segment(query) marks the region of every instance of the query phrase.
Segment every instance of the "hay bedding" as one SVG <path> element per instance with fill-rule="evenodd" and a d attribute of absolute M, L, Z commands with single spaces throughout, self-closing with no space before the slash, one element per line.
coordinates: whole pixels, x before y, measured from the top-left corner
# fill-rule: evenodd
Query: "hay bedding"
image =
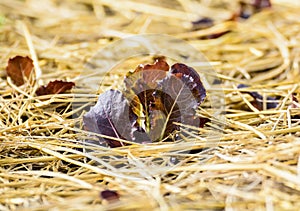
<path fill-rule="evenodd" d="M 300 206 L 300 172 L 299 155 L 300 149 L 298 109 L 299 103 L 292 99 L 292 94 L 299 98 L 299 56 L 300 6 L 297 1 L 273 0 L 273 8 L 256 14 L 245 21 L 227 21 L 239 6 L 236 1 L 146 1 L 95 1 L 81 0 L 60 2 L 52 0 L 34 1 L 1 0 L 0 7 L 1 14 L 0 85 L 1 100 L 0 143 L 1 156 L 0 163 L 0 210 L 176 210 L 188 209 L 231 210 L 297 210 Z M 84 146 L 81 141 L 87 138 L 88 134 L 74 125 L 82 126 L 82 112 L 75 119 L 70 106 L 74 93 L 83 94 L 75 100 L 91 105 L 97 97 L 76 78 L 88 60 L 101 48 L 125 36 L 143 33 L 165 33 L 184 39 L 207 56 L 222 81 L 226 104 L 226 120 L 220 140 L 205 140 L 197 134 L 216 130 L 217 120 L 213 120 L 202 129 L 195 130 L 190 137 L 179 143 L 156 143 L 145 145 L 132 145 L 115 149 L 92 145 Z M 39 76 L 37 85 L 16 87 L 4 74 L 8 59 L 16 55 L 28 55 L 34 60 L 35 70 Z M 34 92 L 38 87 L 56 79 L 74 81 L 77 85 L 73 93 L 37 97 Z M 128 70 L 143 62 L 151 62 L 150 58 L 135 58 L 105 78 L 105 87 L 116 87 Z M 213 18 L 216 24 L 206 29 L 191 31 L 191 22 L 200 17 L 196 14 Z M 247 91 L 258 91 L 263 97 L 263 109 L 259 110 L 251 104 L 252 99 Z M 114 190 L 120 195 L 120 200 L 113 202 L 100 198 L 100 192 L 107 189 Z M 266 109 L 268 95 L 277 98 L 280 105 L 274 109 Z M 178 153 L 186 148 L 191 141 L 195 149 L 206 149 L 197 153 Z M 197 39 L 200 37 L 230 30 L 230 32 L 216 39 Z M 204 107 L 198 112 L 209 117 L 211 110 Z M 237 89 L 238 84 L 251 85 L 243 90 Z M 207 141 L 214 142 L 213 147 L 207 149 Z"/>

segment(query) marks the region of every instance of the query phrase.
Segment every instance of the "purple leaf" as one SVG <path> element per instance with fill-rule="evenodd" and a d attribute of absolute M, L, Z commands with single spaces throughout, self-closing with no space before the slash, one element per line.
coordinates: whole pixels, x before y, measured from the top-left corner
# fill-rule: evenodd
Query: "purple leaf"
<path fill-rule="evenodd" d="M 91 108 L 89 112 L 85 114 L 83 118 L 84 124 L 85 129 L 91 132 L 98 133 L 103 135 L 121 139 L 129 140 L 133 139 L 132 135 L 133 131 L 132 127 L 133 127 L 135 116 L 130 107 L 128 102 L 123 94 L 119 91 L 113 90 L 109 90 L 99 96 L 97 103 L 94 107 Z M 105 138 L 104 139 L 110 147 L 119 147 L 125 144 L 115 140 Z"/>
<path fill-rule="evenodd" d="M 176 77 L 181 79 L 183 83 L 185 83 L 189 88 L 193 94 L 194 98 L 197 99 L 198 105 L 198 106 L 202 103 L 206 96 L 206 91 L 200 79 L 200 77 L 198 73 L 192 68 L 187 66 L 187 65 L 180 63 L 175 63 L 171 68 L 171 73 L 175 75 Z"/>

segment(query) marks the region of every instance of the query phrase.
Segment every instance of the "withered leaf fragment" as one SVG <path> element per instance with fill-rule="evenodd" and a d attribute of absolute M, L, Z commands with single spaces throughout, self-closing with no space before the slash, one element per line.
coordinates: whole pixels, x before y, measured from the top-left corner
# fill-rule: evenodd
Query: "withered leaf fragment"
<path fill-rule="evenodd" d="M 299 102 L 296 94 L 294 92 L 292 95 L 292 102 L 289 106 L 288 108 L 293 110 L 297 110 L 298 112 L 297 111 L 295 115 L 292 111 L 291 114 L 291 118 L 294 119 L 300 119 L 299 111 L 300 105 L 299 107 Z"/>
<path fill-rule="evenodd" d="M 290 108 L 298 108 L 300 107 L 296 104 L 299 104 L 299 102 L 297 98 L 296 94 L 292 94 L 292 105 L 291 103 Z"/>
<path fill-rule="evenodd" d="M 58 94 L 63 93 L 67 91 L 72 89 L 74 85 L 76 84 L 72 82 L 68 82 L 59 80 L 55 80 L 48 83 L 47 86 L 43 86 L 39 87 L 36 91 L 36 94 L 39 96 L 43 95 Z"/>
<path fill-rule="evenodd" d="M 208 28 L 214 25 L 214 21 L 211 18 L 205 17 L 203 18 L 202 18 L 192 22 L 193 28 L 194 30 L 198 30 Z"/>
<path fill-rule="evenodd" d="M 201 30 L 212 27 L 215 24 L 213 19 L 206 17 L 205 17 L 198 20 L 192 22 L 192 30 Z M 222 31 L 221 31 L 214 33 L 201 36 L 198 38 L 201 40 L 216 39 L 232 31 L 228 30 L 224 30 Z M 236 15 L 235 15 L 230 19 L 235 19 Z"/>
<path fill-rule="evenodd" d="M 6 68 L 7 75 L 12 79 L 13 83 L 17 85 L 18 86 L 20 86 L 24 84 L 26 80 L 28 80 L 34 67 L 33 62 L 28 56 L 24 57 L 20 56 L 16 56 L 13 58 L 9 59 L 8 64 Z"/>
<path fill-rule="evenodd" d="M 270 0 L 253 0 L 255 1 L 251 4 L 243 2 L 240 2 L 240 12 L 239 10 L 238 14 L 234 15 L 235 18 L 239 17 L 245 19 L 247 19 L 254 14 L 257 13 L 266 8 L 270 8 L 272 5 Z"/>
<path fill-rule="evenodd" d="M 254 100 L 251 102 L 253 106 L 259 110 L 263 110 L 263 96 L 261 95 L 257 92 L 241 91 L 241 92 L 249 94 Z M 269 109 L 276 108 L 278 105 L 278 103 L 274 97 L 267 96 L 266 101 L 266 108 Z M 248 86 L 243 84 L 239 84 L 237 88 L 241 89 L 242 88 L 247 88 Z"/>
<path fill-rule="evenodd" d="M 271 7 L 271 1 L 269 0 L 255 0 L 253 4 L 253 5 L 257 10 L 261 10 L 262 9 Z"/>
<path fill-rule="evenodd" d="M 202 36 L 198 39 L 205 40 L 212 39 L 216 39 L 224 35 L 230 33 L 228 32 L 232 32 L 230 30 L 227 30 L 217 33 L 207 35 L 203 36 Z"/>
<path fill-rule="evenodd" d="M 110 202 L 116 201 L 119 200 L 119 196 L 120 197 L 118 193 L 116 191 L 112 190 L 105 190 L 100 192 L 100 196 L 101 198 L 106 200 Z"/>

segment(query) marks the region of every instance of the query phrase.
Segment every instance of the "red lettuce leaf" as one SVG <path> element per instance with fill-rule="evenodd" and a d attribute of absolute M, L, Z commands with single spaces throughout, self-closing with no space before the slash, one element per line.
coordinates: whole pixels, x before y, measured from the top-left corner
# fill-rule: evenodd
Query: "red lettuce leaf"
<path fill-rule="evenodd" d="M 170 68 L 168 64 L 163 60 L 158 60 L 152 65 L 140 66 L 133 72 L 127 74 L 124 80 L 125 88 L 124 93 L 114 90 L 110 90 L 100 95 L 97 103 L 88 113 L 84 115 L 84 125 L 86 130 L 108 136 L 102 139 L 111 147 L 119 147 L 125 145 L 117 140 L 113 140 L 107 137 L 112 137 L 141 143 L 155 141 L 163 140 L 176 131 L 180 131 L 180 126 L 174 122 L 201 127 L 209 120 L 202 118 L 195 117 L 196 110 L 206 97 L 206 91 L 200 79 L 199 75 L 194 69 L 183 64 L 177 63 Z"/>
<path fill-rule="evenodd" d="M 158 88 L 157 87 L 157 82 L 161 80 L 166 77 L 167 71 L 169 71 L 169 66 L 164 60 L 160 59 L 155 61 L 156 62 L 152 65 L 148 64 L 146 65 L 140 65 L 136 68 L 134 72 L 128 72 L 124 80 L 124 82 L 126 87 L 126 91 L 130 91 L 131 89 L 136 95 L 145 90 L 154 89 Z"/>
<path fill-rule="evenodd" d="M 156 112 L 151 112 L 150 110 L 155 100 L 153 94 L 158 86 L 158 82 L 165 78 L 169 69 L 169 65 L 162 59 L 157 59 L 153 65 L 149 64 L 145 65 L 139 65 L 133 73 L 128 73 L 124 80 L 126 88 L 125 93 L 128 98 L 132 98 L 130 105 L 132 109 L 137 116 L 137 123 L 141 128 L 144 124 L 144 129 L 148 134 L 152 140 L 156 139 L 154 134 L 157 134 L 156 129 L 152 126 L 156 125 L 163 120 L 160 115 Z"/>
<path fill-rule="evenodd" d="M 89 131 L 107 136 L 125 140 L 135 141 L 134 135 L 137 131 L 141 131 L 135 124 L 137 118 L 130 107 L 128 102 L 124 95 L 119 91 L 113 90 L 109 90 L 99 96 L 97 103 L 94 107 L 91 108 L 89 112 L 85 114 L 83 118 L 84 124 L 85 129 Z M 108 138 L 102 138 L 110 147 L 119 147 L 125 145 L 119 141 Z"/>
<path fill-rule="evenodd" d="M 198 106 L 202 103 L 206 96 L 206 91 L 200 79 L 200 77 L 198 73 L 192 68 L 184 64 L 180 63 L 175 63 L 171 68 L 171 73 L 175 75 L 176 77 L 181 79 L 183 83 L 184 83 L 188 86 L 190 90 L 193 94 L 194 98 L 198 100 L 197 101 L 199 105 Z"/>
<path fill-rule="evenodd" d="M 180 129 L 178 125 L 174 124 L 174 122 L 182 123 L 183 124 L 196 126 L 197 125 L 202 126 L 205 124 L 203 120 L 202 121 L 197 117 L 195 115 L 196 110 L 206 97 L 206 91 L 201 81 L 198 73 L 192 68 L 180 63 L 176 63 L 171 67 L 170 74 L 165 78 L 159 82 L 159 86 L 158 91 L 154 91 L 155 101 L 154 108 L 159 110 L 163 112 L 166 118 L 162 128 L 161 138 L 165 138 L 171 133 Z"/>

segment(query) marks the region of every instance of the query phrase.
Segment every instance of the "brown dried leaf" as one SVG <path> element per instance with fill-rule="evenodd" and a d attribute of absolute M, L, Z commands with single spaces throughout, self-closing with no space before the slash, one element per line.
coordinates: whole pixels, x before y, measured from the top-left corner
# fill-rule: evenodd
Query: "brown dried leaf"
<path fill-rule="evenodd" d="M 263 110 L 263 96 L 258 93 L 259 92 L 255 92 L 243 91 L 241 90 L 241 92 L 249 94 L 254 100 L 252 101 L 251 102 L 252 105 L 259 110 Z M 278 103 L 275 97 L 273 97 L 267 96 L 266 101 L 266 109 L 272 109 L 277 107 L 278 105 Z M 242 89 L 243 88 L 247 88 L 248 86 L 243 84 L 239 84 L 237 88 Z"/>
<path fill-rule="evenodd" d="M 192 22 L 193 30 L 199 30 L 208 28 L 213 26 L 214 24 L 214 20 L 210 18 L 206 17 L 202 17 L 204 18 L 201 18 L 197 20 Z"/>
<path fill-rule="evenodd" d="M 44 95 L 57 94 L 64 93 L 64 92 L 72 89 L 74 85 L 76 84 L 72 82 L 68 82 L 59 80 L 55 80 L 48 83 L 47 86 L 42 86 L 37 89 L 36 94 L 39 96 Z"/>
<path fill-rule="evenodd" d="M 272 5 L 270 0 L 253 0 L 255 1 L 251 4 L 246 3 L 244 2 L 240 2 L 240 9 L 238 13 L 233 15 L 233 20 L 237 19 L 239 17 L 243 19 L 247 19 L 256 13 L 260 12 L 261 11 L 266 8 L 271 8 Z"/>
<path fill-rule="evenodd" d="M 291 118 L 294 119 L 300 119 L 299 111 L 300 105 L 299 106 L 299 101 L 296 94 L 294 92 L 292 95 L 292 102 L 288 107 L 289 109 L 297 111 L 295 112 L 297 113 L 291 112 Z"/>
<path fill-rule="evenodd" d="M 258 10 L 260 10 L 266 8 L 270 8 L 271 6 L 271 1 L 269 0 L 255 0 L 253 4 L 254 7 Z"/>
<path fill-rule="evenodd" d="M 112 190 L 105 190 L 100 192 L 100 196 L 101 198 L 106 200 L 110 202 L 116 201 L 119 200 L 119 196 L 120 197 L 118 193 L 116 191 Z"/>
<path fill-rule="evenodd" d="M 226 31 L 221 32 L 207 35 L 199 37 L 199 39 L 204 40 L 212 39 L 216 39 L 222 36 L 231 32 L 230 30 L 226 30 Z"/>
<path fill-rule="evenodd" d="M 7 74 L 17 86 L 20 86 L 24 84 L 26 80 L 28 80 L 34 67 L 33 62 L 28 56 L 24 57 L 20 56 L 16 56 L 16 57 L 9 59 L 6 69 Z"/>

